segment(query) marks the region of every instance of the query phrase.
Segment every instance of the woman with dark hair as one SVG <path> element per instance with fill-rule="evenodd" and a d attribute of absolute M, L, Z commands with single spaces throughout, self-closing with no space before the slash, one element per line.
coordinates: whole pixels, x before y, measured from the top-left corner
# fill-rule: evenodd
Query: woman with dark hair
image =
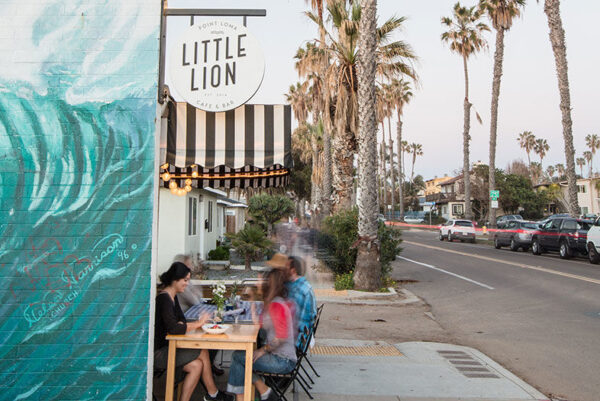
<path fill-rule="evenodd" d="M 275 373 L 287 373 L 291 372 L 297 361 L 295 345 L 296 331 L 293 320 L 294 314 L 294 304 L 287 300 L 285 285 L 286 277 L 285 272 L 279 269 L 272 269 L 263 280 L 262 288 L 264 303 L 263 313 L 260 317 L 262 328 L 266 334 L 266 344 L 255 351 L 253 361 L 253 370 Z M 245 351 L 234 351 L 229 374 L 227 390 L 236 395 L 237 401 L 243 401 L 245 370 Z M 261 400 L 276 401 L 279 397 L 257 376 L 253 374 L 252 381 L 260 394 Z"/>
<path fill-rule="evenodd" d="M 154 367 L 158 369 L 166 369 L 168 357 L 168 342 L 166 338 L 167 334 L 182 334 L 199 328 L 209 319 L 207 314 L 201 316 L 199 320 L 187 323 L 176 295 L 183 293 L 188 285 L 190 278 L 190 270 L 184 263 L 174 262 L 167 271 L 160 276 L 159 292 L 156 297 L 154 353 Z M 217 390 L 212 374 L 210 360 L 207 350 L 183 349 L 178 349 L 176 355 L 176 367 L 183 367 L 183 371 L 187 373 L 184 379 L 180 401 L 189 401 L 201 377 L 209 393 L 204 396 L 204 401 L 231 401 L 233 397 Z"/>

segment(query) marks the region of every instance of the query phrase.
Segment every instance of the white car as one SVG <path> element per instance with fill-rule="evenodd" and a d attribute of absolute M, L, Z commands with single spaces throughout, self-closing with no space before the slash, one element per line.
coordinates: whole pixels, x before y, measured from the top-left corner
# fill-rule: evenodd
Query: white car
<path fill-rule="evenodd" d="M 449 241 L 453 241 L 454 239 L 458 239 L 462 242 L 467 240 L 473 243 L 475 242 L 475 237 L 476 233 L 474 225 L 472 221 L 466 220 L 451 220 L 440 226 L 439 237 L 440 241 L 446 239 Z"/>
<path fill-rule="evenodd" d="M 596 264 L 600 263 L 600 217 L 594 221 L 594 223 L 589 229 L 587 233 L 586 246 L 589 260 L 592 264 Z"/>

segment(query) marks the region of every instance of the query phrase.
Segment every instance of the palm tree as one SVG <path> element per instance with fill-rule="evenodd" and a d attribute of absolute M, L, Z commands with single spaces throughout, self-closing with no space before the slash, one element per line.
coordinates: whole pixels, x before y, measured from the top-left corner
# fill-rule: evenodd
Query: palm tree
<path fill-rule="evenodd" d="M 534 150 L 536 154 L 540 157 L 540 165 L 543 170 L 543 159 L 546 155 L 550 148 L 548 144 L 546 139 L 538 138 L 535 142 Z"/>
<path fill-rule="evenodd" d="M 520 16 L 520 8 L 524 6 L 526 0 L 480 0 L 479 6 L 481 10 L 485 12 L 490 20 L 491 24 L 496 31 L 496 47 L 494 57 L 494 65 L 492 91 L 490 129 L 489 156 L 489 190 L 495 190 L 495 164 L 498 111 L 499 96 L 503 65 L 504 49 L 504 33 L 510 29 L 514 18 Z M 489 217 L 492 227 L 495 227 L 496 217 L 496 208 L 489 208 Z"/>
<path fill-rule="evenodd" d="M 381 89 L 382 89 L 384 96 L 384 101 L 386 105 L 387 112 L 386 115 L 388 123 L 389 133 L 389 154 L 390 166 L 391 190 L 390 205 L 391 203 L 391 219 L 395 218 L 394 217 L 395 203 L 395 192 L 396 188 L 395 173 L 393 142 L 391 124 L 391 117 L 394 106 L 393 95 L 391 85 L 387 84 L 388 85 L 382 85 Z M 385 130 L 383 133 L 385 137 Z"/>
<path fill-rule="evenodd" d="M 531 165 L 530 170 L 532 177 L 532 181 L 535 183 L 539 183 L 539 181 L 543 171 L 541 164 L 541 163 L 536 162 L 532 162 Z"/>
<path fill-rule="evenodd" d="M 481 16 L 481 12 L 474 7 L 462 7 L 460 3 L 456 3 L 453 10 L 453 17 L 442 17 L 442 24 L 448 27 L 448 31 L 443 33 L 441 37 L 442 41 L 449 44 L 450 50 L 460 55 L 463 60 L 463 64 L 465 80 L 464 117 L 463 144 L 463 167 L 465 194 L 465 216 L 468 220 L 472 218 L 471 202 L 469 149 L 470 133 L 470 110 L 472 105 L 469 100 L 469 85 L 467 63 L 469 57 L 487 46 L 485 39 L 483 37 L 483 31 L 490 31 L 486 24 L 478 22 Z"/>
<path fill-rule="evenodd" d="M 251 270 L 251 261 L 260 253 L 272 246 L 272 242 L 265 236 L 265 233 L 261 227 L 247 223 L 242 230 L 237 233 L 228 233 L 227 236 L 230 239 L 233 246 L 239 254 L 244 256 L 245 262 L 245 270 Z"/>
<path fill-rule="evenodd" d="M 386 171 L 387 173 L 386 163 L 387 157 L 387 153 L 385 137 L 385 119 L 388 114 L 389 116 L 389 106 L 386 99 L 386 95 L 383 88 L 376 88 L 376 113 L 378 121 L 381 125 L 382 135 L 382 140 L 380 150 L 382 178 L 383 184 L 383 195 L 382 200 L 383 212 L 384 216 L 387 212 L 387 184 L 388 186 Z M 392 203 L 392 209 L 393 207 L 393 201 Z"/>
<path fill-rule="evenodd" d="M 323 169 L 321 191 L 322 215 L 326 216 L 330 214 L 331 210 L 332 174 L 331 134 L 333 131 L 333 126 L 330 113 L 331 93 L 329 79 L 327 79 L 327 72 L 330 63 L 329 57 L 324 56 L 319 67 L 319 74 L 323 79 L 323 84 L 321 117 L 324 123 L 323 138 Z M 328 0 L 305 0 L 316 13 L 313 19 L 317 22 L 319 29 L 319 47 L 322 51 L 326 49 L 326 33 L 323 16 L 324 6 Z"/>
<path fill-rule="evenodd" d="M 546 167 L 546 172 L 549 177 L 551 182 L 552 182 L 555 171 L 555 167 L 551 165 L 550 165 Z"/>
<path fill-rule="evenodd" d="M 327 49 L 334 59 L 327 73 L 336 94 L 335 103 L 335 133 L 333 151 L 333 183 L 334 191 L 333 202 L 335 211 L 349 208 L 351 204 L 351 197 L 354 171 L 353 166 L 356 147 L 356 138 L 358 109 L 357 94 L 358 89 L 356 72 L 358 60 L 358 51 L 359 21 L 361 14 L 361 7 L 356 0 L 348 7 L 345 0 L 329 0 L 327 7 L 336 35 L 328 34 L 330 44 Z M 377 75 L 385 77 L 392 77 L 401 74 L 416 78 L 416 74 L 409 62 L 416 57 L 409 45 L 401 41 L 389 42 L 396 30 L 400 28 L 405 19 L 393 17 L 376 30 L 376 71 Z M 316 20 L 314 14 L 311 19 Z"/>
<path fill-rule="evenodd" d="M 586 161 L 584 157 L 578 157 L 576 160 L 576 164 L 578 165 L 580 169 L 581 176 L 583 179 L 583 168 L 586 163 Z"/>
<path fill-rule="evenodd" d="M 521 148 L 525 150 L 527 154 L 529 167 L 531 168 L 530 152 L 535 148 L 536 139 L 534 135 L 531 131 L 524 131 L 520 133 L 517 139 Z"/>
<path fill-rule="evenodd" d="M 414 167 L 416 160 L 417 156 L 422 156 L 423 154 L 422 145 L 417 143 L 413 143 L 409 145 L 409 151 L 412 155 L 412 160 L 411 179 L 411 183 L 413 182 L 414 174 Z"/>
<path fill-rule="evenodd" d="M 568 65 L 566 51 L 565 36 L 560 13 L 560 0 L 545 0 L 544 10 L 547 16 L 550 33 L 549 35 L 555 59 L 557 73 L 560 98 L 560 107 L 562 115 L 563 134 L 567 172 L 566 170 L 568 185 L 568 200 L 569 212 L 572 216 L 576 216 L 579 212 L 575 167 L 574 159 L 575 157 L 575 150 L 573 142 L 571 110 L 570 94 L 568 74 Z"/>
<path fill-rule="evenodd" d="M 589 171 L 588 176 L 590 179 L 592 176 L 592 163 L 593 155 L 591 151 L 584 151 L 583 153 L 583 157 L 584 157 L 589 167 Z"/>
<path fill-rule="evenodd" d="M 398 165 L 398 178 L 399 198 L 400 220 L 403 220 L 404 214 L 403 183 L 404 181 L 403 166 L 403 162 L 402 119 L 404 106 L 409 103 L 412 98 L 413 94 L 411 90 L 409 82 L 401 79 L 393 79 L 390 85 L 390 90 L 396 111 L 397 115 L 397 135 L 396 139 L 397 143 Z"/>
<path fill-rule="evenodd" d="M 555 169 L 556 169 L 558 176 L 559 181 L 565 174 L 565 168 L 563 164 L 559 163 L 555 165 Z"/>
<path fill-rule="evenodd" d="M 358 159 L 359 169 L 358 186 L 360 193 L 358 200 L 358 237 L 356 266 L 354 276 L 354 282 L 357 289 L 373 291 L 380 288 L 381 276 L 381 266 L 379 260 L 377 207 L 376 178 L 376 152 L 377 134 L 375 82 L 377 63 L 376 55 L 378 38 L 376 22 L 377 0 L 362 0 L 359 41 L 361 50 L 359 59 L 358 80 L 358 106 L 359 118 L 358 141 Z"/>
<path fill-rule="evenodd" d="M 590 134 L 585 137 L 586 145 L 589 149 L 592 155 L 592 157 L 590 161 L 590 177 L 592 176 L 593 172 L 593 156 L 595 155 L 596 151 L 596 150 L 600 148 L 600 138 L 595 134 Z"/>

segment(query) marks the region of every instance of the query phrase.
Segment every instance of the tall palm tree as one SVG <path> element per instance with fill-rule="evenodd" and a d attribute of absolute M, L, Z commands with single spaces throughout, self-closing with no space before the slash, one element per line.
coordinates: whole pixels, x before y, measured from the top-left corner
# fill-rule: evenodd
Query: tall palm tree
<path fill-rule="evenodd" d="M 531 164 L 530 155 L 531 151 L 535 148 L 536 139 L 534 135 L 531 131 L 524 131 L 520 133 L 517 139 L 521 148 L 525 150 L 528 158 L 528 164 L 531 169 Z"/>
<path fill-rule="evenodd" d="M 382 200 L 383 212 L 384 216 L 387 212 L 387 187 L 388 185 L 386 171 L 387 173 L 386 163 L 387 157 L 387 153 L 385 135 L 385 119 L 390 113 L 388 101 L 387 103 L 385 90 L 377 87 L 376 90 L 376 113 L 378 121 L 381 125 L 382 139 L 380 151 L 381 159 L 381 163 L 383 187 L 383 195 Z M 392 209 L 393 207 L 393 200 L 392 202 Z"/>
<path fill-rule="evenodd" d="M 403 220 L 404 214 L 403 184 L 404 180 L 403 167 L 403 157 L 402 124 L 403 126 L 402 118 L 404 106 L 409 103 L 413 96 L 409 82 L 401 79 L 392 79 L 390 86 L 390 90 L 396 111 L 397 115 L 397 122 L 396 126 L 397 130 L 396 140 L 397 144 L 398 164 L 398 177 L 399 199 L 400 220 Z"/>
<path fill-rule="evenodd" d="M 421 144 L 415 143 L 411 143 L 409 146 L 409 151 L 412 155 L 412 159 L 411 178 L 411 184 L 412 184 L 414 177 L 414 167 L 416 160 L 417 156 L 422 156 L 423 154 L 423 149 Z"/>
<path fill-rule="evenodd" d="M 565 39 L 565 34 L 560 13 L 560 0 L 545 0 L 544 5 L 544 10 L 547 18 L 550 31 L 549 35 L 555 59 L 557 73 L 560 98 L 560 107 L 562 115 L 563 135 L 567 170 L 566 172 L 568 184 L 568 200 L 569 212 L 572 216 L 576 216 L 579 212 L 575 167 L 574 159 L 575 157 L 575 150 L 573 142 L 570 93 L 568 74 L 568 66 Z"/>
<path fill-rule="evenodd" d="M 453 9 L 453 17 L 442 17 L 442 24 L 448 27 L 448 31 L 443 33 L 441 37 L 442 41 L 449 44 L 450 50 L 460 55 L 463 60 L 465 83 L 464 114 L 463 145 L 463 167 L 465 194 L 465 216 L 468 220 L 472 218 L 471 202 L 469 149 L 470 133 L 470 110 L 472 105 L 469 100 L 469 81 L 468 76 L 467 61 L 470 56 L 483 49 L 487 46 L 483 33 L 490 30 L 487 25 L 479 21 L 482 12 L 475 7 L 462 7 L 460 3 L 456 3 Z"/>
<path fill-rule="evenodd" d="M 534 150 L 536 154 L 540 157 L 540 166 L 543 171 L 543 159 L 547 154 L 550 148 L 548 144 L 546 139 L 538 138 L 535 142 Z"/>
<path fill-rule="evenodd" d="M 328 0 L 327 8 L 334 31 L 327 34 L 330 44 L 327 49 L 334 60 L 327 73 L 331 80 L 335 99 L 335 134 L 333 146 L 333 185 L 334 189 L 333 204 L 334 211 L 350 208 L 354 172 L 353 165 L 356 148 L 356 135 L 358 123 L 357 77 L 359 22 L 361 14 L 361 5 L 355 0 L 349 7 L 344 0 Z M 376 74 L 387 78 L 399 75 L 417 76 L 410 62 L 415 56 L 409 45 L 402 41 L 389 42 L 396 32 L 402 25 L 404 18 L 391 18 L 376 30 Z M 314 14 L 311 19 L 315 20 Z"/>
<path fill-rule="evenodd" d="M 494 64 L 492 90 L 490 127 L 489 156 L 489 190 L 495 190 L 495 164 L 498 112 L 498 106 L 503 65 L 504 49 L 504 38 L 505 32 L 511 28 L 514 18 L 520 16 L 520 8 L 525 5 L 525 0 L 480 0 L 479 7 L 487 14 L 492 26 L 496 31 L 496 47 L 494 57 Z M 489 207 L 489 217 L 492 227 L 495 227 L 496 217 L 496 209 Z"/>
<path fill-rule="evenodd" d="M 576 159 L 576 163 L 580 169 L 581 176 L 583 179 L 583 168 L 586 163 L 586 161 L 584 157 L 579 157 Z"/>
<path fill-rule="evenodd" d="M 588 165 L 588 177 L 591 178 L 592 176 L 592 163 L 593 155 L 591 151 L 584 151 L 583 153 L 583 157 L 584 157 Z"/>
<path fill-rule="evenodd" d="M 600 139 L 598 135 L 594 134 L 590 134 L 585 137 L 586 145 L 589 149 L 592 154 L 592 157 L 590 161 L 590 177 L 592 176 L 593 172 L 593 156 L 595 155 L 596 151 L 596 150 L 600 148 Z"/>
<path fill-rule="evenodd" d="M 330 214 L 331 210 L 332 172 L 331 135 L 333 131 L 333 126 L 330 112 L 331 96 L 330 83 L 327 77 L 327 72 L 330 63 L 329 57 L 325 56 L 320 61 L 319 74 L 323 79 L 322 107 L 321 114 L 324 123 L 323 138 L 323 169 L 321 191 L 322 215 L 326 216 Z M 327 0 L 305 0 L 316 13 L 313 19 L 318 24 L 319 30 L 319 48 L 324 51 L 327 46 L 326 41 L 326 32 L 324 22 L 323 13 Z"/>
<path fill-rule="evenodd" d="M 393 145 L 392 131 L 391 124 L 391 117 L 394 106 L 393 96 L 392 89 L 390 84 L 386 84 L 381 86 L 384 96 L 384 100 L 386 107 L 387 111 L 386 115 L 388 123 L 389 141 L 389 156 L 390 166 L 391 190 L 390 202 L 391 206 L 391 214 L 390 218 L 393 219 L 394 217 L 395 203 L 395 192 L 396 188 L 395 173 L 394 154 Z M 384 136 L 385 136 L 385 131 L 383 132 Z"/>
<path fill-rule="evenodd" d="M 535 183 L 539 183 L 539 181 L 542 175 L 543 170 L 541 164 L 537 162 L 532 162 L 530 167 L 530 171 L 532 176 L 532 181 Z"/>
<path fill-rule="evenodd" d="M 358 200 L 358 237 L 356 266 L 354 276 L 355 286 L 359 289 L 372 291 L 380 288 L 381 278 L 381 265 L 379 261 L 376 180 L 376 155 L 377 131 L 375 81 L 377 65 L 376 55 L 378 38 L 378 33 L 376 23 L 377 0 L 362 0 L 361 4 L 360 31 L 359 37 L 360 49 L 358 76 L 358 106 L 359 118 L 358 141 L 358 160 L 359 168 L 358 187 L 360 191 L 360 196 Z"/>
<path fill-rule="evenodd" d="M 555 171 L 555 167 L 551 165 L 550 165 L 546 167 L 546 172 L 551 182 L 553 179 L 553 178 Z"/>

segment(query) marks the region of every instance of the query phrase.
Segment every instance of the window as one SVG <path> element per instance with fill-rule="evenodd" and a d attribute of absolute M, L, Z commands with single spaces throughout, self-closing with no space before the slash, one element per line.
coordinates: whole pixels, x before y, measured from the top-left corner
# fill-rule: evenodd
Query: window
<path fill-rule="evenodd" d="M 456 204 L 452 205 L 452 214 L 455 215 L 462 215 L 463 213 L 463 205 L 461 204 Z"/>
<path fill-rule="evenodd" d="M 208 203 L 208 232 L 212 232 L 213 213 L 213 203 L 214 202 L 210 201 Z"/>
<path fill-rule="evenodd" d="M 194 197 L 190 197 L 188 200 L 188 235 L 193 236 L 197 234 L 197 199 Z"/>
<path fill-rule="evenodd" d="M 455 224 L 456 226 L 467 227 L 473 227 L 473 223 L 470 221 L 464 221 L 458 220 L 460 221 L 456 221 Z"/>
<path fill-rule="evenodd" d="M 442 214 L 447 214 L 448 208 L 447 210 L 447 206 L 443 206 L 442 209 Z"/>
<path fill-rule="evenodd" d="M 521 226 L 521 228 L 530 229 L 538 230 L 538 225 L 534 223 L 522 223 Z"/>
<path fill-rule="evenodd" d="M 578 193 L 586 193 L 586 186 L 584 185 L 578 185 Z"/>
<path fill-rule="evenodd" d="M 562 229 L 565 230 L 575 230 L 577 226 L 577 225 L 576 221 L 572 220 L 566 220 L 563 222 Z"/>
<path fill-rule="evenodd" d="M 586 215 L 587 213 L 588 215 L 588 207 L 580 207 L 580 214 Z"/>
<path fill-rule="evenodd" d="M 551 228 L 554 229 L 559 229 L 561 221 L 560 219 L 555 219 L 551 221 L 552 223 Z"/>

